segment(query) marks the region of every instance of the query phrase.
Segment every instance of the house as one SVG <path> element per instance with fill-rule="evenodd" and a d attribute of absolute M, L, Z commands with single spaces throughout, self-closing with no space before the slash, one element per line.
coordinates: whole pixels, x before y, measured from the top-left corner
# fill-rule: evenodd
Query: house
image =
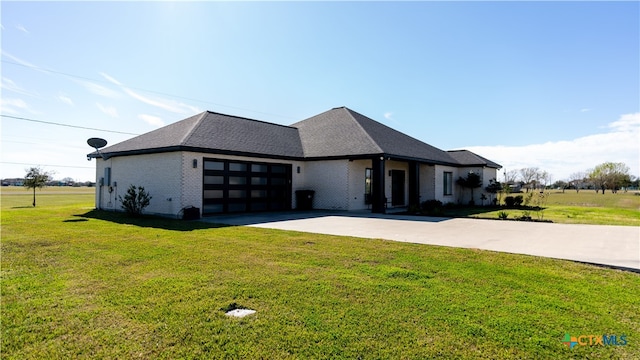
<path fill-rule="evenodd" d="M 119 196 L 123 196 L 130 184 L 143 187 L 154 197 L 145 212 L 157 214 L 176 216 L 187 207 L 197 207 L 203 216 L 224 213 L 288 210 L 297 207 L 296 190 L 314 190 L 313 207 L 317 209 L 368 210 L 382 214 L 387 208 L 416 205 L 425 200 L 436 199 L 445 202 L 469 202 L 471 194 L 456 186 L 456 179 L 473 171 L 481 176 L 485 188 L 501 166 L 467 150 L 444 151 L 404 134 L 345 107 L 339 107 L 287 126 L 207 111 L 103 149 L 88 156 L 96 159 L 96 208 L 120 210 Z M 476 191 L 475 196 L 478 204 L 481 191 Z"/>

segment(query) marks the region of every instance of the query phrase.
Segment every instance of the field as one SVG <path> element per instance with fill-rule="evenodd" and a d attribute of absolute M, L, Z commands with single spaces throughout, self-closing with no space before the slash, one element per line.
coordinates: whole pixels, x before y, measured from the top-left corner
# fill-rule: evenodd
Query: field
<path fill-rule="evenodd" d="M 38 194 L 36 208 L 31 207 L 31 195 L 23 189 L 2 191 L 1 291 L 2 359 L 81 358 L 162 358 L 299 359 L 314 358 L 372 359 L 459 358 L 531 359 L 554 358 L 598 358 L 631 359 L 640 357 L 640 274 L 557 260 L 492 252 L 242 227 L 224 227 L 205 223 L 153 218 L 130 219 L 121 214 L 93 210 L 93 189 L 46 189 Z M 617 345 L 577 345 L 571 349 L 562 343 L 564 335 L 615 335 Z M 242 305 L 258 312 L 242 319 L 226 317 L 223 310 Z"/>
<path fill-rule="evenodd" d="M 562 191 L 558 190 L 545 191 L 548 197 L 541 206 L 543 210 L 539 212 L 531 211 L 529 215 L 534 219 L 548 220 L 558 223 L 566 223 L 612 225 L 621 225 L 640 226 L 640 197 L 637 192 L 619 192 L 615 195 L 608 190 L 604 195 L 591 190 L 581 190 L 578 194 L 573 190 Z M 502 211 L 506 212 L 510 220 L 524 215 L 524 209 L 503 209 L 483 207 L 469 207 L 444 209 L 440 215 L 455 217 L 468 217 L 498 219 L 498 214 Z M 526 193 L 515 193 L 508 196 L 526 195 Z"/>

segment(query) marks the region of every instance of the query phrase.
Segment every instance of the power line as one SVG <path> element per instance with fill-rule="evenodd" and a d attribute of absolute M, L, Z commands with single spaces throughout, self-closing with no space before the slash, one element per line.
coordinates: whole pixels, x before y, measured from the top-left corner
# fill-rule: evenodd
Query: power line
<path fill-rule="evenodd" d="M 10 115 L 0 114 L 1 117 L 9 118 L 18 120 L 34 122 L 67 127 L 74 128 L 97 131 L 105 132 L 122 134 L 129 135 L 141 135 L 139 134 L 110 130 L 102 129 L 86 127 L 66 124 L 54 122 L 39 120 L 13 116 Z"/>
<path fill-rule="evenodd" d="M 165 96 L 186 100 L 209 104 L 234 109 L 252 112 L 258 114 L 274 116 L 296 120 L 299 120 L 293 117 L 282 115 L 264 112 L 228 105 L 188 97 L 156 91 L 147 89 L 119 84 L 119 86 L 155 94 Z M 95 79 L 53 70 L 31 65 L 23 64 L 6 60 L 0 60 L 3 63 L 15 65 L 51 73 L 84 80 L 89 81 L 109 84 L 110 85 L 114 85 L 114 83 L 105 80 Z"/>
<path fill-rule="evenodd" d="M 40 164 L 26 163 L 12 162 L 8 162 L 2 161 L 0 163 L 4 164 L 17 165 L 38 166 L 60 167 L 67 168 L 78 168 L 91 169 L 95 169 L 95 167 L 79 166 L 60 165 L 46 164 Z"/>

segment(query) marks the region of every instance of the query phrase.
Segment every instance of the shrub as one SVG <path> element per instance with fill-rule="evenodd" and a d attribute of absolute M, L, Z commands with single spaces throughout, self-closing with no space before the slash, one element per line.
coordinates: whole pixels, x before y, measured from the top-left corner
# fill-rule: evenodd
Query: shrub
<path fill-rule="evenodd" d="M 514 199 L 514 206 L 516 206 L 517 207 L 522 205 L 524 200 L 522 195 L 516 195 Z"/>
<path fill-rule="evenodd" d="M 427 212 L 431 212 L 438 209 L 441 209 L 443 205 L 441 201 L 437 200 L 428 200 L 423 202 L 422 202 L 421 206 L 423 210 Z"/>
<path fill-rule="evenodd" d="M 500 211 L 499 213 L 498 211 L 498 218 L 502 220 L 506 220 L 507 219 L 509 215 L 508 213 L 504 211 Z"/>
<path fill-rule="evenodd" d="M 515 197 L 511 196 L 506 196 L 504 200 L 505 200 L 505 205 L 510 208 L 515 206 Z"/>
<path fill-rule="evenodd" d="M 437 200 L 428 200 L 421 203 L 421 208 L 423 213 L 427 215 L 438 215 L 442 213 L 442 211 L 443 205 L 441 201 Z"/>
<path fill-rule="evenodd" d="M 133 185 L 130 185 L 124 197 L 118 196 L 121 203 L 121 207 L 130 215 L 136 217 L 141 215 L 144 208 L 145 208 L 149 205 L 152 198 L 145 190 L 142 186 L 137 187 Z"/>

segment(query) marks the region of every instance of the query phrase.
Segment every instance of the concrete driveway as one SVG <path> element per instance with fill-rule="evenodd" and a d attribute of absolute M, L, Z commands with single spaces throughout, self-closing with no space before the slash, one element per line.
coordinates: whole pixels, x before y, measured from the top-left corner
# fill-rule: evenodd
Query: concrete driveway
<path fill-rule="evenodd" d="M 209 222 L 314 233 L 382 239 L 414 243 L 466 248 L 473 248 L 511 253 L 524 254 L 577 261 L 623 268 L 640 272 L 640 227 L 543 223 L 471 219 L 456 219 L 383 214 L 373 214 L 366 212 L 333 212 L 311 211 L 217 216 L 203 219 Z"/>

